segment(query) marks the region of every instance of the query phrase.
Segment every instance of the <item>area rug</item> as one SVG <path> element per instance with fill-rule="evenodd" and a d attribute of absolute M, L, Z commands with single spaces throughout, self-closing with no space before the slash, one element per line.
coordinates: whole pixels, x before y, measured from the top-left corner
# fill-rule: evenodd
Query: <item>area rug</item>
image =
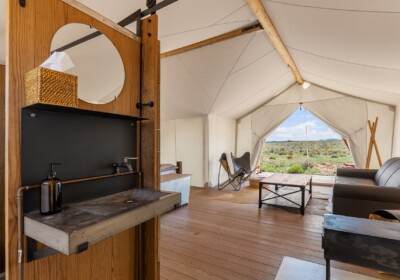
<path fill-rule="evenodd" d="M 284 257 L 275 280 L 320 280 L 325 279 L 326 267 L 322 265 L 309 262 L 302 260 L 289 257 Z M 378 279 L 342 270 L 331 268 L 331 280 L 378 280 Z"/>
<path fill-rule="evenodd" d="M 233 203 L 244 204 L 258 204 L 259 193 L 258 189 L 246 186 L 239 191 L 235 191 L 230 189 L 219 190 L 215 189 L 208 189 L 207 192 L 208 199 L 219 200 Z M 330 211 L 327 210 L 329 203 L 329 198 L 332 192 L 332 188 L 328 187 L 314 186 L 313 189 L 313 197 L 309 201 L 306 208 L 306 213 L 316 215 L 322 216 Z M 289 212 L 298 212 L 298 209 L 283 207 L 279 207 L 282 209 Z M 274 206 L 269 206 L 265 205 L 262 207 L 276 207 Z M 264 191 L 262 195 L 266 195 L 266 191 Z"/>

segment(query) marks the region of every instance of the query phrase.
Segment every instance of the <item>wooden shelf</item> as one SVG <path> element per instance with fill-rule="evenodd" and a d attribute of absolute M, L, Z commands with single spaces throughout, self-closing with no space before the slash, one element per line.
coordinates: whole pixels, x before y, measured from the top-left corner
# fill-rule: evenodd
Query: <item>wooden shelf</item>
<path fill-rule="evenodd" d="M 98 242 L 135 226 L 173 209 L 180 203 L 180 193 L 163 192 L 144 189 L 134 189 L 127 191 L 118 193 L 87 201 L 65 206 L 62 212 L 48 216 L 43 216 L 37 211 L 27 214 L 24 218 L 24 227 L 25 235 L 57 251 L 67 255 L 81 252 L 83 248 L 87 249 L 87 247 Z"/>
<path fill-rule="evenodd" d="M 138 121 L 147 120 L 147 118 L 125 115 L 109 113 L 97 111 L 87 110 L 69 107 L 45 104 L 37 103 L 39 104 L 35 104 L 24 107 L 23 109 L 35 110 L 39 111 L 56 112 L 72 114 L 88 115 L 109 118 L 125 119 L 126 120 Z"/>

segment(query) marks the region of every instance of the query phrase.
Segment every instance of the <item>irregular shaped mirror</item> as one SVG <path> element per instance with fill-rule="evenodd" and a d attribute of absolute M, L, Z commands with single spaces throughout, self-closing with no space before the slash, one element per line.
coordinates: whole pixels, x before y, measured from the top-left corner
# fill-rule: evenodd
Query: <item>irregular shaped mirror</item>
<path fill-rule="evenodd" d="M 75 66 L 66 72 L 78 76 L 78 98 L 84 101 L 94 104 L 104 104 L 112 101 L 117 98 L 124 86 L 125 74 L 123 62 L 118 51 L 110 40 L 103 34 L 88 25 L 75 23 L 65 25 L 57 31 L 52 40 L 51 47 L 51 52 L 58 51 L 65 51 L 71 58 Z"/>

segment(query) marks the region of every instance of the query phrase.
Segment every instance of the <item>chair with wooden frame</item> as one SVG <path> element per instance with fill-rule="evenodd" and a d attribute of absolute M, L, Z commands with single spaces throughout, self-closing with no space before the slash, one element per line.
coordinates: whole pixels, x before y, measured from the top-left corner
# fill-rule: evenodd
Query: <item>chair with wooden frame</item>
<path fill-rule="evenodd" d="M 230 185 L 237 191 L 239 191 L 242 185 L 249 177 L 255 170 L 251 170 L 250 163 L 250 153 L 246 152 L 242 157 L 236 158 L 231 152 L 231 156 L 234 169 L 234 173 L 232 174 L 228 163 L 226 153 L 222 154 L 219 160 L 220 164 L 218 176 L 218 189 L 221 190 Z M 221 165 L 228 174 L 228 179 L 220 185 L 220 177 Z"/>

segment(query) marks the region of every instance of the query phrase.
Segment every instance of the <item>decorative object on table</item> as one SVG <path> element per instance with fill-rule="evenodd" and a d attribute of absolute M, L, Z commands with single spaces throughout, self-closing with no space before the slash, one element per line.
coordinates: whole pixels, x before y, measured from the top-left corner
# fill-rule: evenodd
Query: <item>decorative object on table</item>
<path fill-rule="evenodd" d="M 77 76 L 71 75 L 59 71 L 65 71 L 74 66 L 68 55 L 56 52 L 40 66 L 30 71 L 25 74 L 25 83 L 26 105 L 29 105 L 39 103 L 71 107 L 77 107 L 78 103 L 77 88 Z"/>
<path fill-rule="evenodd" d="M 364 218 L 368 218 L 368 215 L 379 209 L 400 209 L 400 156 L 386 161 L 379 170 L 371 169 L 345 169 L 347 168 L 338 169 L 333 191 L 333 214 L 343 215 Z"/>
<path fill-rule="evenodd" d="M 40 193 L 40 213 L 43 215 L 49 215 L 57 213 L 61 211 L 62 207 L 62 183 L 60 179 L 56 177 L 56 173 L 54 170 L 54 165 L 62 165 L 59 163 L 49 163 L 49 169 L 47 178 L 41 182 Z"/>
<path fill-rule="evenodd" d="M 379 118 L 377 116 L 375 122 L 370 123 L 372 122 L 369 120 L 368 119 L 368 124 L 370 132 L 370 139 L 367 157 L 366 168 L 367 169 L 369 169 L 370 166 L 372 153 L 374 148 L 376 153 L 380 168 L 382 166 L 382 162 L 380 154 L 375 137 L 378 123 Z"/>
<path fill-rule="evenodd" d="M 400 224 L 381 221 L 336 215 L 329 214 L 324 216 L 322 239 L 322 247 L 324 250 L 324 255 L 326 262 L 326 280 L 330 279 L 330 260 L 334 260 L 361 266 L 389 273 L 400 275 L 400 240 Z"/>
<path fill-rule="evenodd" d="M 280 174 L 278 173 L 264 179 L 259 182 L 259 209 L 264 204 L 287 207 L 299 208 L 301 215 L 304 215 L 306 205 L 309 200 L 312 196 L 312 176 L 304 174 Z M 268 190 L 270 194 L 263 198 L 262 195 L 262 189 Z M 299 188 L 299 190 L 293 190 L 293 188 Z M 309 185 L 309 189 L 306 189 L 307 185 Z M 274 185 L 274 187 L 268 186 L 270 185 Z M 267 187 L 263 186 L 267 184 Z"/>
<path fill-rule="evenodd" d="M 251 175 L 256 169 L 251 170 L 250 163 L 250 152 L 245 152 L 242 156 L 237 158 L 231 152 L 231 157 L 234 169 L 234 173 L 232 174 L 228 163 L 226 153 L 222 153 L 222 154 L 219 160 L 220 163 L 218 175 L 218 189 L 221 190 L 230 185 L 237 191 L 239 191 L 242 185 Z M 220 185 L 220 177 L 221 165 L 228 175 L 228 179 Z"/>

